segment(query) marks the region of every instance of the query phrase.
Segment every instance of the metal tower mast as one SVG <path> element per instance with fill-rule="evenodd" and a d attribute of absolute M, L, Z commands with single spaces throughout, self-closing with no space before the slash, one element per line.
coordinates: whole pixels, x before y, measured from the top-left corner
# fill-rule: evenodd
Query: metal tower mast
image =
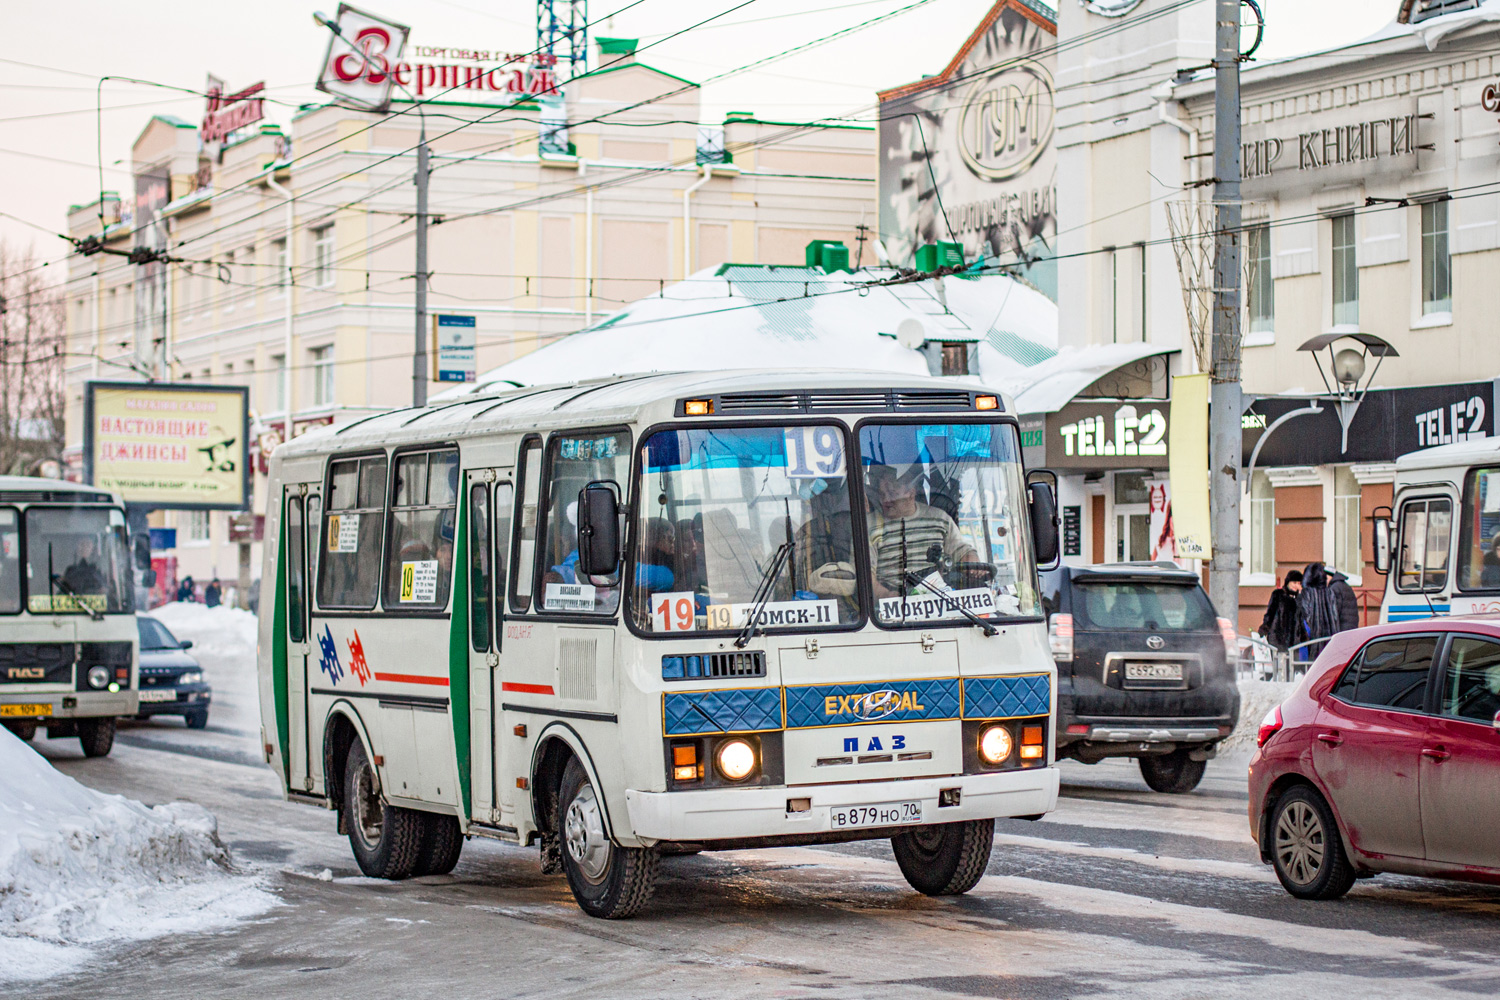
<path fill-rule="evenodd" d="M 560 80 L 581 74 L 587 68 L 587 0 L 537 0 L 537 45 L 539 51 L 555 58 Z"/>

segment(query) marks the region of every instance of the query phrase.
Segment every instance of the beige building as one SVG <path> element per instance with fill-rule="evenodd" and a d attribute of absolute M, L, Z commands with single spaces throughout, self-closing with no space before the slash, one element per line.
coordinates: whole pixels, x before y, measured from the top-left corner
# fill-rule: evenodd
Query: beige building
<path fill-rule="evenodd" d="M 140 265 L 106 254 L 72 257 L 68 279 L 68 443 L 75 466 L 81 463 L 83 385 L 91 379 L 153 378 L 249 386 L 256 435 L 275 443 L 290 412 L 293 431 L 407 403 L 412 399 L 415 113 L 383 117 L 325 105 L 296 112 L 289 133 L 265 123 L 230 136 L 218 161 L 204 154 L 197 126 L 165 116 L 152 117 L 132 149 L 136 192 L 72 208 L 69 222 L 74 237 L 98 235 L 103 215 L 106 247 L 122 249 L 153 239 L 181 263 Z M 875 222 L 875 137 L 870 128 L 797 126 L 736 113 L 720 124 L 702 127 L 698 87 L 617 53 L 608 69 L 567 85 L 562 103 L 527 98 L 505 107 L 451 100 L 461 89 L 425 105 L 431 158 L 428 313 L 473 317 L 480 372 L 606 317 L 618 308 L 707 266 L 725 262 L 802 264 L 808 241 L 827 238 L 858 246 L 861 225 Z M 179 574 L 234 576 L 238 555 L 227 543 L 227 515 L 163 511 L 151 523 L 176 528 Z M 257 475 L 257 510 L 263 509 L 263 483 Z"/>

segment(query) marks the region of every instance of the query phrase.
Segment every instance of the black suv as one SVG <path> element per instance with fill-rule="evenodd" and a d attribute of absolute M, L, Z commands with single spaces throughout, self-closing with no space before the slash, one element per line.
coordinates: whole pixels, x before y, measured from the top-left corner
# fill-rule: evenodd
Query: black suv
<path fill-rule="evenodd" d="M 1136 757 L 1147 785 L 1159 792 L 1184 793 L 1196 788 L 1217 745 L 1235 728 L 1240 706 L 1234 666 L 1235 633 L 1229 621 L 1217 617 L 1197 575 L 1168 562 L 1103 564 L 1086 567 L 1061 566 L 1041 573 L 1043 600 L 1049 623 L 1049 636 L 1058 671 L 1056 756 L 1094 764 L 1107 757 Z"/>

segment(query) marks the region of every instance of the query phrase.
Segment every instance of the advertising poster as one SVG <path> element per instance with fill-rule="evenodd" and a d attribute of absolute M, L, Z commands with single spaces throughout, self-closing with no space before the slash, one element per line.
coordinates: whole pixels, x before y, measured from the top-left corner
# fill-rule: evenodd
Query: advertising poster
<path fill-rule="evenodd" d="M 89 382 L 85 394 L 85 479 L 94 485 L 119 493 L 127 502 L 174 509 L 245 509 L 249 502 L 248 429 L 248 389 L 237 386 L 224 386 Z"/>

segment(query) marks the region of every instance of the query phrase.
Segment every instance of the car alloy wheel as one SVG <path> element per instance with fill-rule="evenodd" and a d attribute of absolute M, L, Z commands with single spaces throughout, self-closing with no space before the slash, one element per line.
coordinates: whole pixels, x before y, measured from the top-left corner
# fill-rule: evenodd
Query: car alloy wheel
<path fill-rule="evenodd" d="M 1304 886 L 1312 885 L 1323 868 L 1326 848 L 1326 834 L 1322 821 L 1310 804 L 1304 801 L 1294 801 L 1287 804 L 1277 819 L 1274 835 L 1274 850 L 1283 870 L 1292 881 Z"/>

